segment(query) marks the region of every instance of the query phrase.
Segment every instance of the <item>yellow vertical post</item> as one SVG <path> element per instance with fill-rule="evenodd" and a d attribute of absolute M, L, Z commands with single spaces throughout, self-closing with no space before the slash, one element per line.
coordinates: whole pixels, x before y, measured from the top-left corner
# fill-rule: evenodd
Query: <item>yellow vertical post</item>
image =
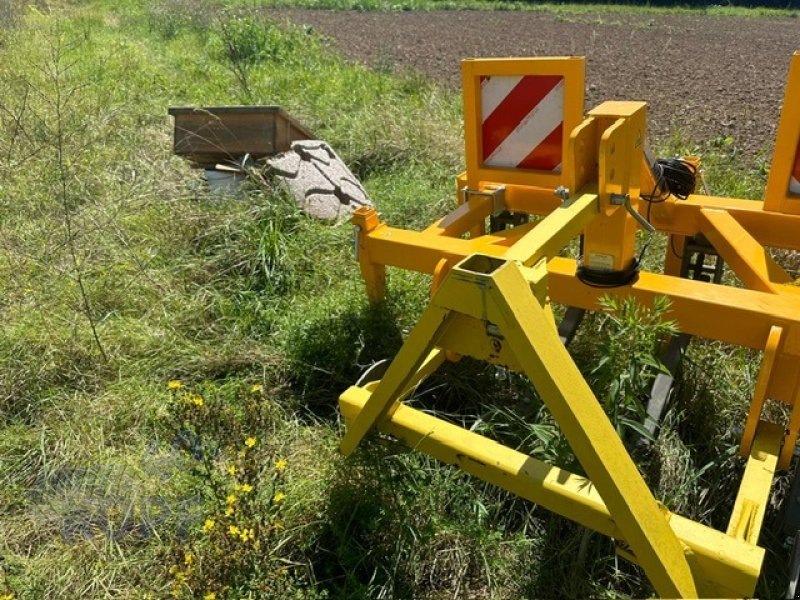
<path fill-rule="evenodd" d="M 378 302 L 384 299 L 386 288 L 386 270 L 384 265 L 371 262 L 370 248 L 367 242 L 367 235 L 381 225 L 377 213 L 374 208 L 363 207 L 356 210 L 351 218 L 356 230 L 356 237 L 355 241 L 359 266 L 367 288 L 368 299 L 372 302 Z"/>
<path fill-rule="evenodd" d="M 770 331 L 764 353 L 756 385 L 741 439 L 739 451 L 741 456 L 749 456 L 751 449 L 752 443 L 755 436 L 764 404 L 767 398 L 768 390 L 784 328 L 773 326 Z"/>
<path fill-rule="evenodd" d="M 599 142 L 598 193 L 600 197 L 600 216 L 586 228 L 585 234 L 583 264 L 589 270 L 613 272 L 630 269 L 634 260 L 637 222 L 624 206 L 626 201 L 637 210 L 640 191 L 642 157 L 645 137 L 646 104 L 641 102 L 605 102 L 588 114 L 598 122 L 598 129 L 602 132 Z"/>

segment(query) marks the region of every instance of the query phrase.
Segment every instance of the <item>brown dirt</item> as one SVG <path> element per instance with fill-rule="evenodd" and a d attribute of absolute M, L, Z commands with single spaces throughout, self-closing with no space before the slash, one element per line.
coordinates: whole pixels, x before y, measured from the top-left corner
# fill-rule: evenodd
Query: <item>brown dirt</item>
<path fill-rule="evenodd" d="M 416 12 L 365 12 L 309 10 L 270 10 L 271 15 L 310 25 L 329 38 L 345 57 L 369 65 L 393 65 L 396 70 L 412 69 L 425 73 L 437 81 L 454 87 L 460 85 L 459 59 L 468 57 L 580 55 L 587 56 L 586 103 L 588 108 L 608 99 L 646 100 L 649 104 L 649 131 L 655 145 L 665 144 L 677 128 L 693 143 L 698 144 L 730 136 L 747 163 L 771 153 L 791 54 L 800 48 L 800 18 L 751 18 L 678 15 L 604 14 L 561 15 L 539 13 L 463 11 Z"/>

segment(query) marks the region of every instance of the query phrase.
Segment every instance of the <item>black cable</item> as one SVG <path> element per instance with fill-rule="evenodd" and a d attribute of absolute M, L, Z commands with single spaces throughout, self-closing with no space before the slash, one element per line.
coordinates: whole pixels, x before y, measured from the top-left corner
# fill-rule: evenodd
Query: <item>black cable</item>
<path fill-rule="evenodd" d="M 654 165 L 655 183 L 654 188 L 649 196 L 641 196 L 648 204 L 646 216 L 649 223 L 652 204 L 664 202 L 672 195 L 681 200 L 685 199 L 696 190 L 697 166 L 683 159 L 676 158 L 674 159 L 658 159 Z M 674 240 L 670 239 L 671 250 L 677 258 L 682 259 L 681 255 L 677 252 L 674 246 Z M 658 197 L 654 196 L 658 190 Z"/>
<path fill-rule="evenodd" d="M 670 244 L 671 250 L 675 257 L 679 259 L 679 260 L 683 260 L 683 255 L 680 255 L 677 251 L 675 247 L 674 240 L 674 236 L 670 234 Z"/>
<path fill-rule="evenodd" d="M 673 159 L 658 159 L 656 162 L 657 168 L 666 187 L 667 196 L 671 194 L 680 200 L 684 200 L 695 191 L 696 185 L 697 167 L 693 164 L 685 160 L 678 158 Z M 666 201 L 666 196 L 664 198 L 658 201 Z"/>

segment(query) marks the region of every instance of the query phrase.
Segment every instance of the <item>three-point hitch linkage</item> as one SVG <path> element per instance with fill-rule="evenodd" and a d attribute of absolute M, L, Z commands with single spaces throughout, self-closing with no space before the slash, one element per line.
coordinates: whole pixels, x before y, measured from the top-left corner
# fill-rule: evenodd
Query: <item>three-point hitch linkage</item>
<path fill-rule="evenodd" d="M 384 224 L 372 208 L 355 213 L 358 259 L 371 301 L 382 300 L 386 265 L 433 274 L 433 293 L 428 307 L 381 378 L 345 390 L 339 401 L 348 426 L 340 449 L 348 455 L 373 428 L 389 434 L 410 446 L 617 540 L 619 553 L 641 565 L 657 592 L 664 597 L 737 597 L 753 595 L 766 551 L 757 545 L 775 470 L 789 468 L 800 428 L 800 288 L 769 255 L 766 247 L 800 250 L 800 52 L 792 60 L 771 170 L 763 202 L 692 194 L 697 160 L 655 161 L 646 150 L 646 103 L 607 101 L 584 115 L 584 58 L 483 59 L 462 61 L 467 171 L 458 177 L 458 208 L 423 231 L 400 230 Z M 670 512 L 654 498 L 605 413 L 564 346 L 585 310 L 597 310 L 601 296 L 633 297 L 645 306 L 665 295 L 681 333 L 672 343 L 675 356 L 693 335 L 763 351 L 762 365 L 741 438 L 740 453 L 748 459 L 727 530 L 722 532 Z M 588 477 L 579 477 L 404 404 L 416 385 L 447 360 L 463 354 L 526 374 L 554 417 Z M 663 273 L 643 271 L 636 254 L 636 233 L 642 228 L 668 235 Z M 783 401 L 790 409 L 787 423 L 768 423 L 761 413 L 767 399 Z M 652 428 L 663 408 L 668 384 L 656 382 L 648 411 Z M 567 243 L 581 237 L 581 257 L 578 261 L 558 256 Z M 743 288 L 721 284 L 722 259 L 742 282 Z M 570 306 L 559 328 L 550 302 Z M 717 267 L 708 275 L 704 255 L 717 256 Z"/>

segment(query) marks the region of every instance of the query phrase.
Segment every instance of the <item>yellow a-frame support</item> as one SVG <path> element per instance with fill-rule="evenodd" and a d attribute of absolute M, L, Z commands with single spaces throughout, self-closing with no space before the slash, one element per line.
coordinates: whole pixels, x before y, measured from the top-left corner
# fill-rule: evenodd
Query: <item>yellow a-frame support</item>
<path fill-rule="evenodd" d="M 527 375 L 541 395 L 607 506 L 611 517 L 618 525 L 631 550 L 661 594 L 668 597 L 694 597 L 697 592 L 682 546 L 623 446 L 610 422 L 560 340 L 552 313 L 537 301 L 529 287 L 544 276 L 545 270 L 524 268 L 516 261 L 475 255 L 456 266 L 442 284 L 404 346 L 351 424 L 342 442 L 342 452 L 349 454 L 366 432 L 389 414 L 430 353 L 436 348 L 464 353 L 463 331 L 471 331 L 470 353 L 477 358 L 501 362 Z M 597 196 L 584 196 L 574 206 L 583 210 L 596 210 Z M 582 210 L 573 210 L 573 214 L 579 218 Z M 482 340 L 475 334 L 482 331 Z"/>
<path fill-rule="evenodd" d="M 694 195 L 678 202 L 673 196 L 645 211 L 643 196 L 655 186 L 643 157 L 646 105 L 639 102 L 607 102 L 591 111 L 581 123 L 583 62 L 574 58 L 464 61 L 467 172 L 459 177 L 459 208 L 420 233 L 383 225 L 373 209 L 355 212 L 359 263 L 371 300 L 384 296 L 386 264 L 434 274 L 434 293 L 428 307 L 381 379 L 347 389 L 339 399 L 348 427 L 340 448 L 349 455 L 372 429 L 388 433 L 412 447 L 617 540 L 619 553 L 640 564 L 661 597 L 740 597 L 753 595 L 765 553 L 757 544 L 775 471 L 788 466 L 800 431 L 800 291 L 766 251 L 765 245 L 800 250 L 800 195 L 794 182 L 800 177 L 800 110 L 785 100 L 775 164 L 764 203 Z M 634 298 L 647 305 L 662 294 L 672 301 L 670 313 L 683 332 L 765 351 L 763 362 L 739 447 L 747 463 L 727 530 L 723 533 L 670 512 L 653 497 L 600 405 L 561 342 L 549 301 L 593 310 L 602 294 Z M 404 404 L 416 385 L 453 355 L 467 355 L 523 373 L 530 379 L 565 435 L 588 478 L 556 468 Z M 490 159 L 480 136 L 491 135 L 482 105 L 495 100 L 482 89 L 485 78 L 562 76 L 564 80 L 562 161 L 556 170 L 511 169 Z M 745 289 L 677 278 L 675 259 L 669 253 L 663 274 L 642 272 L 612 288 L 599 289 L 578 278 L 576 261 L 557 256 L 567 243 L 582 233 L 585 265 L 617 273 L 633 263 L 636 228 L 645 225 L 670 235 L 668 246 L 681 250 L 687 237 L 703 233 L 743 282 Z M 545 216 L 538 222 L 487 235 L 485 219 L 501 210 Z M 784 426 L 762 420 L 762 408 L 769 397 L 793 407 Z M 794 55 L 786 99 L 800 98 L 800 54 Z"/>

